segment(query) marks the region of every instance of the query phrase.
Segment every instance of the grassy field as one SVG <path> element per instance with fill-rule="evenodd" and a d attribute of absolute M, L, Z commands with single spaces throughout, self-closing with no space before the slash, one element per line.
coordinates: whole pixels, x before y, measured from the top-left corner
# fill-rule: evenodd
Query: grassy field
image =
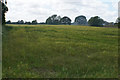
<path fill-rule="evenodd" d="M 11 78 L 117 78 L 118 76 L 118 29 L 116 28 L 107 28 L 93 27 L 83 26 L 51 25 L 9 25 L 9 30 L 5 31 L 3 35 L 3 77 L 6 78 L 6 77 Z"/>

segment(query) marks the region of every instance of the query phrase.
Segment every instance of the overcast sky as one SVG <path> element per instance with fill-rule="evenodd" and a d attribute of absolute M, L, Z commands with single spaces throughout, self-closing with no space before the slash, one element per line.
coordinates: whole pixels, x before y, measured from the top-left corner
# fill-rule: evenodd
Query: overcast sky
<path fill-rule="evenodd" d="M 6 15 L 6 20 L 17 21 L 19 20 L 30 21 L 37 19 L 39 23 L 40 22 L 45 22 L 48 17 L 54 14 L 60 15 L 61 17 L 66 16 L 70 17 L 72 19 L 72 23 L 74 21 L 75 17 L 80 16 L 78 15 L 83 15 L 87 17 L 88 20 L 91 17 L 95 16 L 99 16 L 105 20 L 111 22 L 115 22 L 118 15 L 118 1 L 120 0 L 7 0 L 8 2 L 7 7 L 8 5 L 9 10 Z"/>

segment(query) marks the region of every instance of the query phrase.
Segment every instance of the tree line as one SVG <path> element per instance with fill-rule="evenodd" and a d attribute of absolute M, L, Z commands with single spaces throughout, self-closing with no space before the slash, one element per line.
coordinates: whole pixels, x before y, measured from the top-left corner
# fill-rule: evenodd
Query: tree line
<path fill-rule="evenodd" d="M 112 21 L 111 23 L 106 21 L 105 21 L 101 18 L 98 16 L 91 17 L 87 22 L 87 18 L 83 15 L 82 15 L 75 17 L 75 19 L 73 23 L 72 24 L 72 20 L 67 16 L 63 16 L 65 17 L 58 16 L 55 14 L 51 16 L 46 19 L 46 22 L 38 23 L 38 21 L 36 20 L 31 21 L 33 22 L 27 22 L 26 20 L 26 22 L 22 20 L 18 20 L 17 22 L 11 22 L 10 20 L 5 23 L 10 24 L 42 24 L 57 25 L 79 25 L 88 26 L 86 25 L 93 26 L 102 26 L 100 27 L 105 26 L 115 25 Z"/>
<path fill-rule="evenodd" d="M 26 22 L 28 21 L 24 22 L 24 20 L 19 20 L 16 22 L 11 22 L 10 20 L 6 22 L 5 19 L 5 14 L 8 10 L 8 8 L 5 3 L 2 3 L 2 22 L 3 26 L 5 23 L 10 24 L 42 24 L 57 25 L 82 25 L 97 26 L 106 26 L 115 25 L 119 26 L 120 22 L 120 18 L 118 18 L 116 23 L 110 22 L 112 23 L 103 20 L 103 19 L 98 16 L 91 17 L 87 22 L 87 18 L 84 16 L 83 15 L 79 16 L 76 17 L 73 23 L 72 24 L 72 20 L 67 16 L 63 16 L 65 17 L 58 16 L 55 14 L 51 16 L 46 19 L 46 22 L 38 23 L 37 20 L 33 20 L 32 22 Z"/>
<path fill-rule="evenodd" d="M 92 26 L 102 26 L 100 27 L 105 26 L 112 26 L 116 24 L 118 24 L 113 22 L 108 22 L 104 20 L 98 16 L 91 17 L 87 22 L 87 18 L 83 15 L 82 15 L 75 17 L 75 19 L 73 23 L 70 22 L 72 21 L 69 17 L 65 16 L 61 18 L 61 16 L 53 15 L 51 16 L 50 17 L 46 19 L 46 24 L 59 25 L 83 25 L 87 26 L 85 25 Z"/>

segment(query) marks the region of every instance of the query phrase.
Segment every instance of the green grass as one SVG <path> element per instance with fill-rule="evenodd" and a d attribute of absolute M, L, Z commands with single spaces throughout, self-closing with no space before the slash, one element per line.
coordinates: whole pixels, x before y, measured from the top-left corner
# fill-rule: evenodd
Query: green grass
<path fill-rule="evenodd" d="M 3 38 L 3 78 L 117 78 L 118 76 L 118 29 L 116 28 L 102 28 L 98 27 L 82 26 L 77 26 L 57 25 L 9 25 L 7 26 L 13 29 L 11 29 L 4 33 Z"/>

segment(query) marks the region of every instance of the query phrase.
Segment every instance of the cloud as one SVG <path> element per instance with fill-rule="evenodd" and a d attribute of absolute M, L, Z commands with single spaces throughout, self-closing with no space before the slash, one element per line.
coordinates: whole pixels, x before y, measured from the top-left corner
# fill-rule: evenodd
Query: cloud
<path fill-rule="evenodd" d="M 97 16 L 97 15 L 104 19 L 108 21 L 113 21 L 114 23 L 117 17 L 117 8 L 119 7 L 116 7 L 118 2 L 118 0 L 108 0 L 110 1 L 106 0 L 41 0 L 43 1 L 37 0 L 16 0 L 18 1 L 14 0 L 8 0 L 8 4 L 9 10 L 7 14 L 6 15 L 7 20 L 17 21 L 22 19 L 26 21 L 31 21 L 35 19 L 36 19 L 40 22 L 45 22 L 46 19 L 50 16 L 54 14 L 57 14 L 63 17 L 63 16 L 67 16 L 71 18 L 73 23 L 75 17 L 76 17 L 80 15 L 84 15 L 89 19 L 90 17 Z"/>

